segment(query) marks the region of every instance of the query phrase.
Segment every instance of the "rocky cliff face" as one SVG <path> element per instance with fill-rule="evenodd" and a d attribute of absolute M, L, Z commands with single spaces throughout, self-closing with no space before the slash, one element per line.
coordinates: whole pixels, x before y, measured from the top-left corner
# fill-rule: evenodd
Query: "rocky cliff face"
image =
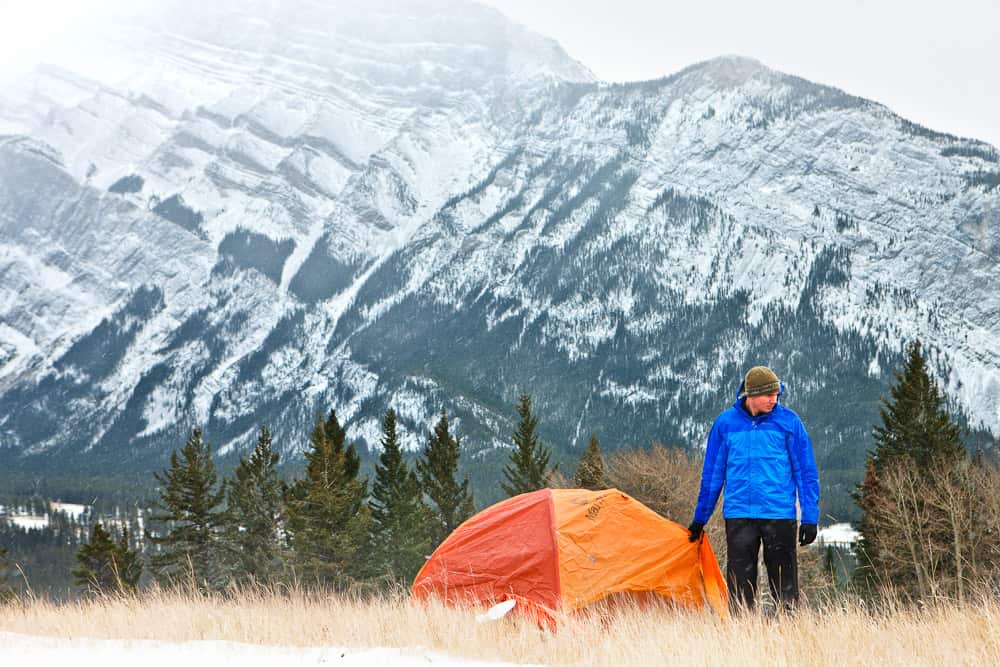
<path fill-rule="evenodd" d="M 382 410 L 395 406 L 413 448 L 441 406 L 457 417 L 474 477 L 494 479 L 511 426 L 515 393 L 533 392 L 548 441 L 570 462 L 594 430 L 609 450 L 659 440 L 696 446 L 750 364 L 770 363 L 790 386 L 785 402 L 802 414 L 813 433 L 829 498 L 841 498 L 859 471 L 877 409 L 904 342 L 918 336 L 928 345 L 943 384 L 974 424 L 1000 429 L 1000 271 L 1000 158 L 990 145 L 926 131 L 877 104 L 737 58 L 718 58 L 657 81 L 619 85 L 599 83 L 554 45 L 477 6 L 441 1 L 358 5 L 235 3 L 170 10 L 161 21 L 111 29 L 103 43 L 129 70 L 112 81 L 49 67 L 23 81 L 0 106 L 0 256 L 0 439 L 10 464 L 134 470 L 156 468 L 196 423 L 226 452 L 243 452 L 263 421 L 289 454 L 300 450 L 317 411 L 336 407 L 352 436 L 373 447 Z"/>

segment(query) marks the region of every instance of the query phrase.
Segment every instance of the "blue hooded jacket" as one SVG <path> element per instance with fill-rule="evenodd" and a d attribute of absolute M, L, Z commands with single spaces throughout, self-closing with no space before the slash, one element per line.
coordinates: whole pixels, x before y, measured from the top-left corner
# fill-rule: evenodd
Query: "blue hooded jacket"
<path fill-rule="evenodd" d="M 742 387 L 741 383 L 736 403 L 717 418 L 708 437 L 700 490 L 693 521 L 703 524 L 707 523 L 725 485 L 723 513 L 725 518 L 796 519 L 796 493 L 801 509 L 801 524 L 818 524 L 819 479 L 811 442 L 798 414 L 778 403 L 771 412 L 752 417 L 744 408 L 739 397 Z M 780 384 L 779 397 L 784 393 L 784 385 Z"/>

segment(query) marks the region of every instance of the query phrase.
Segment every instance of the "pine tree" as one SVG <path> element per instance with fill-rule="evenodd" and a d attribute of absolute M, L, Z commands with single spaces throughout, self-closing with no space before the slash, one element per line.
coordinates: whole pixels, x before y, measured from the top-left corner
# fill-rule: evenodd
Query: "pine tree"
<path fill-rule="evenodd" d="M 72 570 L 75 583 L 91 595 L 105 595 L 113 593 L 135 593 L 142 573 L 142 563 L 138 552 L 129 548 L 128 530 L 124 530 L 118 542 L 113 541 L 111 534 L 98 522 L 93 525 L 89 543 L 82 544 L 76 555 L 78 567 Z"/>
<path fill-rule="evenodd" d="M 354 447 L 344 448 L 345 434 L 332 410 L 326 422 L 319 416 L 310 437 L 310 450 L 305 454 L 307 461 L 305 478 L 296 481 L 286 489 L 287 530 L 295 561 L 301 575 L 309 581 L 324 585 L 343 586 L 359 576 L 367 568 L 361 553 L 369 534 L 371 518 L 365 499 L 367 495 L 367 483 L 357 479 L 359 458 Z"/>
<path fill-rule="evenodd" d="M 203 442 L 201 431 L 195 428 L 180 452 L 174 450 L 171 455 L 169 469 L 154 476 L 161 486 L 156 512 L 149 519 L 164 526 L 165 534 L 146 533 L 149 543 L 158 550 L 150 557 L 151 568 L 157 580 L 166 585 L 190 584 L 201 590 L 219 589 L 228 584 L 222 567 L 218 538 L 218 532 L 222 516 L 220 507 L 223 499 L 223 490 L 216 490 L 217 478 L 208 443 Z"/>
<path fill-rule="evenodd" d="M 548 467 L 551 452 L 541 444 L 535 432 L 539 418 L 531 413 L 531 397 L 526 393 L 521 393 L 517 409 L 520 419 L 513 438 L 514 448 L 510 457 L 510 464 L 503 470 L 507 483 L 501 482 L 501 488 L 511 497 L 516 495 L 541 489 L 545 487 L 551 474 L 555 470 Z"/>
<path fill-rule="evenodd" d="M 130 533 L 127 528 L 123 528 L 117 547 L 117 552 L 120 559 L 120 565 L 121 579 L 126 586 L 126 590 L 137 591 L 144 568 L 142 556 L 139 547 L 131 548 L 130 541 Z"/>
<path fill-rule="evenodd" d="M 903 456 L 910 457 L 919 469 L 927 469 L 939 458 L 958 460 L 966 453 L 960 439 L 960 427 L 953 422 L 945 407 L 944 398 L 928 372 L 919 341 L 915 341 L 910 347 L 902 373 L 895 373 L 896 383 L 891 389 L 891 400 L 884 401 L 879 413 L 883 424 L 874 428 L 875 448 L 871 456 L 876 475 Z"/>
<path fill-rule="evenodd" d="M 597 436 L 592 433 L 586 451 L 579 461 L 574 479 L 576 487 L 592 490 L 601 490 L 607 488 L 603 458 Z"/>
<path fill-rule="evenodd" d="M 375 472 L 372 495 L 372 559 L 376 576 L 384 576 L 397 583 L 408 583 L 414 578 L 430 551 L 432 513 L 423 502 L 420 484 L 414 471 L 409 469 L 403 458 L 396 427 L 396 412 L 390 408 L 384 416 L 381 441 L 382 451 Z"/>
<path fill-rule="evenodd" d="M 423 491 L 429 497 L 437 511 L 437 516 L 431 531 L 432 546 L 436 546 L 464 521 L 474 513 L 474 503 L 467 476 L 461 484 L 457 483 L 458 465 L 460 454 L 460 440 L 450 434 L 448 419 L 443 408 L 439 420 L 434 427 L 421 458 L 417 463 L 417 474 Z"/>
<path fill-rule="evenodd" d="M 241 458 L 232 478 L 227 484 L 227 503 L 225 540 L 233 568 L 232 575 L 236 581 L 266 583 L 276 580 L 284 562 L 283 507 L 282 485 L 277 472 L 279 454 L 273 450 L 271 435 L 267 426 L 262 424 L 255 449 L 248 458 Z"/>

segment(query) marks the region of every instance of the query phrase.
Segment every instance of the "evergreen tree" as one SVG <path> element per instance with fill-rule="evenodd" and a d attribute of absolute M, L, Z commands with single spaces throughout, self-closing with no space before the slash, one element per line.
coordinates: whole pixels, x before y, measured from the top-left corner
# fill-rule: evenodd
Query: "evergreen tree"
<path fill-rule="evenodd" d="M 429 497 L 438 512 L 431 531 L 432 546 L 436 546 L 464 521 L 474 513 L 474 503 L 467 476 L 461 484 L 457 483 L 458 465 L 460 454 L 460 440 L 450 434 L 449 423 L 443 408 L 440 418 L 430 435 L 422 457 L 417 461 L 417 474 L 423 491 Z"/>
<path fill-rule="evenodd" d="M 888 571 L 887 544 L 897 545 L 913 536 L 900 535 L 896 519 L 901 509 L 889 498 L 880 477 L 896 470 L 901 466 L 911 466 L 919 484 L 932 484 L 934 466 L 956 464 L 965 457 L 965 449 L 960 439 L 960 427 L 954 423 L 945 408 L 945 401 L 936 383 L 929 375 L 919 339 L 911 344 L 902 371 L 895 373 L 896 382 L 891 388 L 891 399 L 884 400 L 880 410 L 881 424 L 873 428 L 875 447 L 869 454 L 865 478 L 852 496 L 863 513 L 859 527 L 860 537 L 856 550 L 858 562 L 853 581 L 863 591 L 875 591 L 882 572 Z M 893 563 L 894 583 L 901 590 L 921 588 L 911 584 L 920 577 L 915 571 L 910 576 Z M 916 497 L 908 511 L 918 516 L 924 513 L 924 499 Z M 929 493 L 929 487 L 919 493 Z"/>
<path fill-rule="evenodd" d="M 271 435 L 267 426 L 262 424 L 256 446 L 249 458 L 241 458 L 232 478 L 227 484 L 227 505 L 225 539 L 227 550 L 231 555 L 232 575 L 239 582 L 255 581 L 261 583 L 271 582 L 280 574 L 284 556 L 282 485 L 277 472 L 279 454 L 273 450 Z"/>
<path fill-rule="evenodd" d="M 150 515 L 151 521 L 161 524 L 166 532 L 161 535 L 147 532 L 147 539 L 156 550 L 150 557 L 151 568 L 156 579 L 166 585 L 176 585 L 188 582 L 201 590 L 218 589 L 228 584 L 222 565 L 218 539 L 223 491 L 216 490 L 217 478 L 208 443 L 203 442 L 201 431 L 195 428 L 180 452 L 174 450 L 171 455 L 169 469 L 154 476 L 161 486 L 156 512 Z"/>
<path fill-rule="evenodd" d="M 517 409 L 520 419 L 514 435 L 514 447 L 510 457 L 510 464 L 503 470 L 507 483 L 501 482 L 502 489 L 511 497 L 516 495 L 541 489 L 545 487 L 553 470 L 549 468 L 550 450 L 541 445 L 535 432 L 539 418 L 531 413 L 531 397 L 526 393 L 521 393 Z"/>
<path fill-rule="evenodd" d="M 396 428 L 396 412 L 390 408 L 383 418 L 381 446 L 382 450 L 375 472 L 372 495 L 372 558 L 377 576 L 386 576 L 393 582 L 408 583 L 414 578 L 430 551 L 432 513 L 423 502 L 420 484 L 415 472 L 410 470 L 403 459 Z"/>
<path fill-rule="evenodd" d="M 325 422 L 320 415 L 310 436 L 310 450 L 305 454 L 307 461 L 305 478 L 295 481 L 286 491 L 287 531 L 295 562 L 300 572 L 307 580 L 325 585 L 341 586 L 358 577 L 366 568 L 361 552 L 369 534 L 371 518 L 365 499 L 367 495 L 367 483 L 357 479 L 358 457 L 354 446 L 344 449 L 345 435 L 333 411 Z"/>
<path fill-rule="evenodd" d="M 324 425 L 325 435 L 330 444 L 332 450 L 330 456 L 332 460 L 342 460 L 343 480 L 348 481 L 357 479 L 360 469 L 360 457 L 353 445 L 346 445 L 346 431 L 340 424 L 335 412 L 332 409 Z"/>
<path fill-rule="evenodd" d="M 472 492 L 470 490 L 462 496 L 457 515 L 459 518 L 458 523 L 459 525 L 466 520 L 476 514 L 476 508 Z M 467 475 L 465 481 L 468 482 L 468 478 Z"/>
<path fill-rule="evenodd" d="M 600 490 L 608 488 L 605 476 L 604 462 L 597 436 L 592 433 L 586 451 L 579 461 L 574 479 L 576 487 L 592 490 Z"/>
<path fill-rule="evenodd" d="M 92 528 L 89 544 L 82 544 L 76 555 L 78 566 L 72 572 L 75 583 L 91 595 L 104 595 L 112 593 L 132 593 L 136 592 L 142 571 L 142 563 L 138 552 L 129 548 L 128 531 L 124 529 L 118 542 L 113 541 L 111 534 L 97 521 Z"/>
<path fill-rule="evenodd" d="M 928 373 L 919 340 L 909 346 L 908 357 L 901 373 L 895 373 L 896 383 L 891 389 L 891 400 L 883 402 L 880 412 L 882 424 L 874 428 L 875 449 L 870 453 L 876 475 L 903 456 L 909 456 L 919 469 L 926 469 L 939 458 L 958 460 L 966 453 L 960 439 L 960 427 L 953 422 L 945 407 L 944 399 L 936 383 Z"/>

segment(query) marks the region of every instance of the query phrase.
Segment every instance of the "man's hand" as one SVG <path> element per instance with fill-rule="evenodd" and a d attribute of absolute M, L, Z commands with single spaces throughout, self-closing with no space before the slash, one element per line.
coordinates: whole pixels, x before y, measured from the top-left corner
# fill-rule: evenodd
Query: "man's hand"
<path fill-rule="evenodd" d="M 704 528 L 704 524 L 695 521 L 690 524 L 688 528 L 689 532 L 689 542 L 694 542 L 698 540 L 701 536 Z"/>
<path fill-rule="evenodd" d="M 817 525 L 813 524 L 801 524 L 799 531 L 799 546 L 805 546 L 813 543 L 817 536 Z"/>

